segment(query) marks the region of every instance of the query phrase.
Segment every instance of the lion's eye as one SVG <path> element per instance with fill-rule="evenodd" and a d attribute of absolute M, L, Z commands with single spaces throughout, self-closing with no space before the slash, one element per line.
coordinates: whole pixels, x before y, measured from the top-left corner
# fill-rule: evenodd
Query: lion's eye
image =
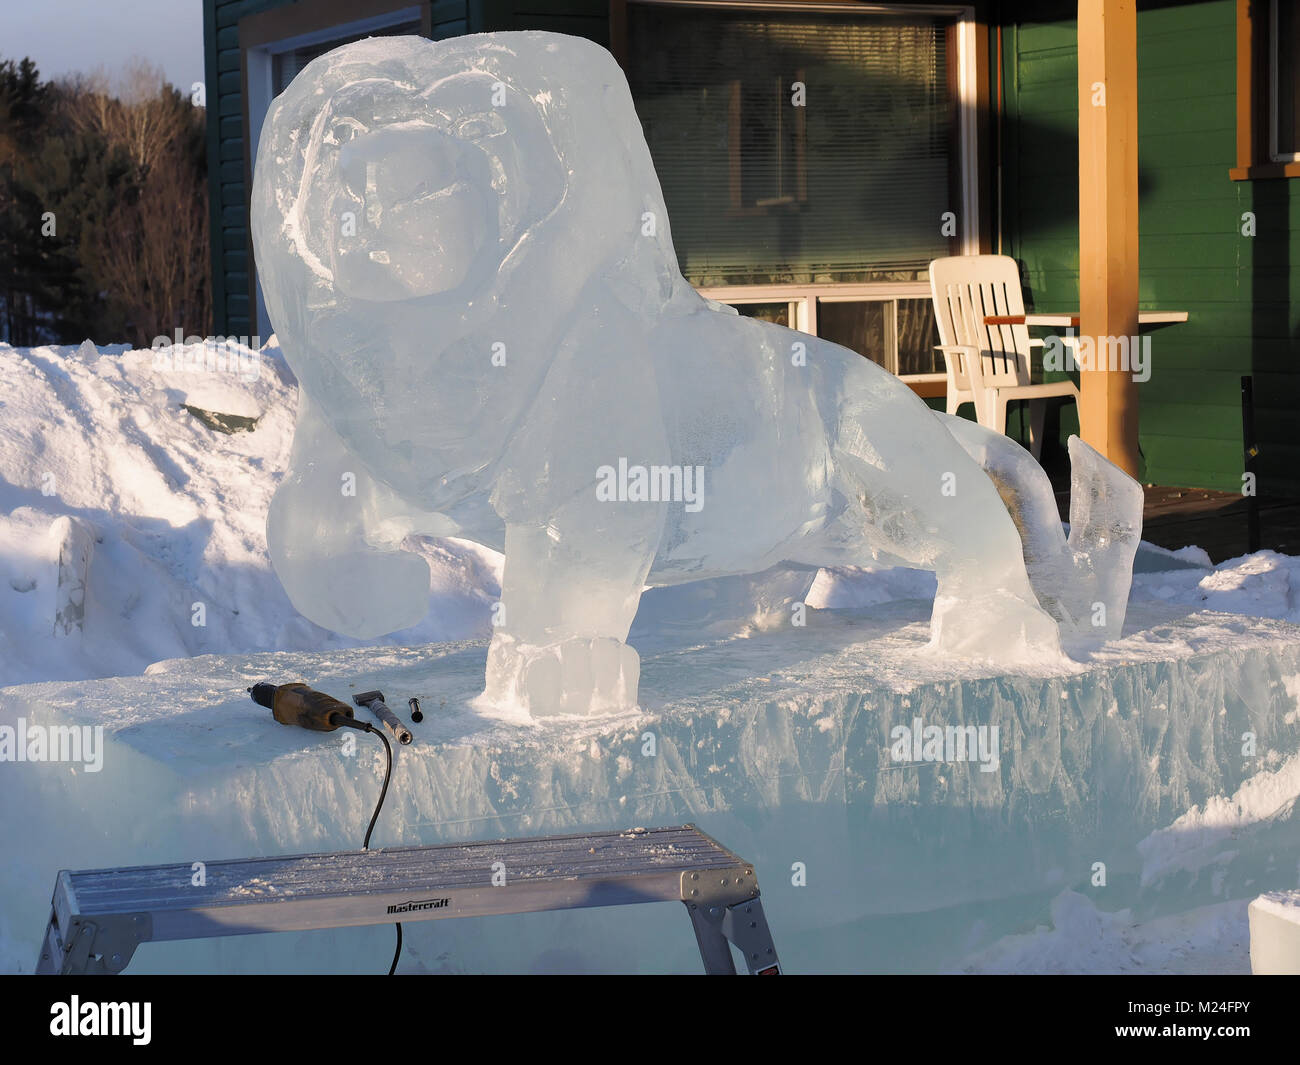
<path fill-rule="evenodd" d="M 335 121 L 331 126 L 327 135 L 323 138 L 326 142 L 338 147 L 346 146 L 358 133 L 362 132 L 363 128 L 360 123 L 353 119 Z"/>
<path fill-rule="evenodd" d="M 464 140 L 477 140 L 497 135 L 505 131 L 505 124 L 501 117 L 494 113 L 468 116 L 456 124 L 454 131 L 455 136 Z"/>

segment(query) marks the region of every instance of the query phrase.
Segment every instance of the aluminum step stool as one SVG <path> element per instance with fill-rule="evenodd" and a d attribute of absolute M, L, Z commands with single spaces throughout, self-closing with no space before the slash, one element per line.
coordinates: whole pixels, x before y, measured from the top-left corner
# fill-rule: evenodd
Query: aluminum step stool
<path fill-rule="evenodd" d="M 754 867 L 690 824 L 684 826 L 479 842 L 206 862 L 204 886 L 192 886 L 190 863 L 57 873 L 49 922 L 36 970 L 38 974 L 118 973 L 127 967 L 139 943 L 282 931 L 291 931 L 679 900 L 687 906 L 707 974 L 735 974 L 730 943 L 743 953 L 750 974 L 778 974 L 779 964 L 761 904 Z"/>

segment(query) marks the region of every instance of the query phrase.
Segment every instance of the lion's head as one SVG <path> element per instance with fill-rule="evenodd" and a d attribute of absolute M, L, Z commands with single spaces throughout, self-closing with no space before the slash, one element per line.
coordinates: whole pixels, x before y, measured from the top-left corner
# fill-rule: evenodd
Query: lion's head
<path fill-rule="evenodd" d="M 273 104 L 265 120 L 253 179 L 252 224 L 259 279 L 280 344 L 306 392 L 360 458 L 393 486 L 432 503 L 472 481 L 502 450 L 539 388 L 582 288 L 594 275 L 616 276 L 628 261 L 653 264 L 647 286 L 661 303 L 684 285 L 677 270 L 662 197 L 624 76 L 608 51 L 579 38 L 532 32 L 470 36 L 435 42 L 415 37 L 372 38 L 341 47 L 311 62 Z M 654 233 L 645 234 L 645 213 L 655 214 Z M 461 487 L 447 487 L 451 470 Z"/>

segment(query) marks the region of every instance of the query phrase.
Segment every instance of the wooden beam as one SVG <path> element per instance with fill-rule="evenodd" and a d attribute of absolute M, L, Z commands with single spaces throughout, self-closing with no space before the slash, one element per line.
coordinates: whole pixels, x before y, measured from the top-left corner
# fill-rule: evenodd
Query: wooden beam
<path fill-rule="evenodd" d="M 1080 335 L 1093 337 L 1095 351 L 1106 351 L 1103 337 L 1137 337 L 1139 284 L 1136 0 L 1078 0 L 1079 189 L 1080 247 Z M 1083 439 L 1132 476 L 1138 473 L 1138 396 L 1132 374 L 1123 368 L 1112 371 L 1098 359 L 1092 369 L 1081 369 L 1080 424 Z"/>
<path fill-rule="evenodd" d="M 1259 54 L 1252 0 L 1237 0 L 1236 21 L 1236 68 L 1237 84 L 1236 107 L 1236 155 L 1237 169 L 1245 170 L 1260 161 L 1257 149 L 1257 117 L 1262 99 L 1258 91 L 1260 80 L 1257 69 Z"/>

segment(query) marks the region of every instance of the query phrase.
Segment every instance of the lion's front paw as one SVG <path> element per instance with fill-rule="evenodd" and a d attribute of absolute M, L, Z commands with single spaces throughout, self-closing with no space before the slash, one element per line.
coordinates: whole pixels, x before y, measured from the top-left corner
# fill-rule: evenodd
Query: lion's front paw
<path fill-rule="evenodd" d="M 493 639 L 488 652 L 486 696 L 491 703 L 524 705 L 534 717 L 564 714 L 586 715 L 630 709 L 636 705 L 639 676 L 639 656 L 635 650 L 618 639 L 576 637 L 548 645 L 528 645 L 500 632 Z"/>
<path fill-rule="evenodd" d="M 930 649 L 950 657 L 983 659 L 1007 665 L 1033 664 L 1061 656 L 1060 632 L 1056 622 L 1038 605 L 1009 592 L 996 589 L 972 599 L 959 599 L 942 595 L 936 597 L 931 623 Z"/>

